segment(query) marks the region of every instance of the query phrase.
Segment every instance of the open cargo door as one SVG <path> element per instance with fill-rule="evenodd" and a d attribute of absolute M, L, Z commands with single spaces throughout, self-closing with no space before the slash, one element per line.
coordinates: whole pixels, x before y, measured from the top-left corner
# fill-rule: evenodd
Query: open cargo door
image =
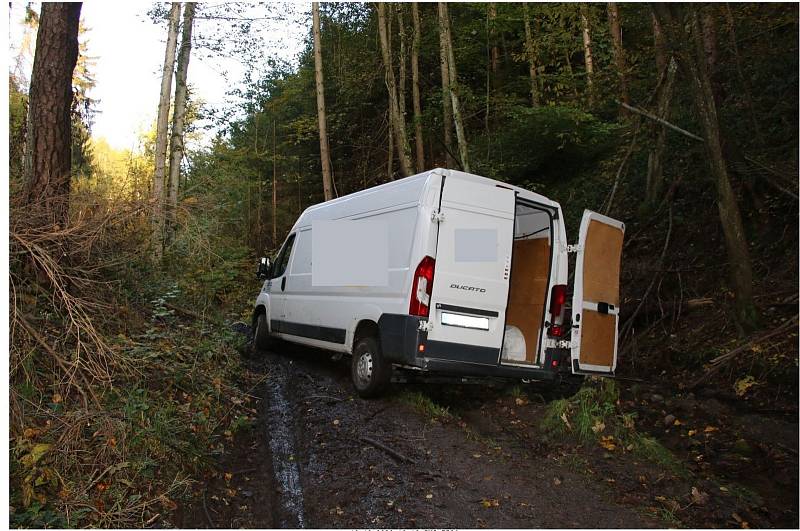
<path fill-rule="evenodd" d="M 431 329 L 427 334 L 426 357 L 444 360 L 490 365 L 498 365 L 504 334 L 514 228 L 515 204 L 515 193 L 510 189 L 463 180 L 446 178 L 443 186 L 440 204 L 435 276 L 432 290 L 430 316 Z"/>
<path fill-rule="evenodd" d="M 580 227 L 574 282 L 574 291 L 572 305 L 572 318 L 571 353 L 573 374 L 613 374 L 616 368 L 620 297 L 619 281 L 624 228 L 624 223 L 591 211 L 585 210 Z"/>

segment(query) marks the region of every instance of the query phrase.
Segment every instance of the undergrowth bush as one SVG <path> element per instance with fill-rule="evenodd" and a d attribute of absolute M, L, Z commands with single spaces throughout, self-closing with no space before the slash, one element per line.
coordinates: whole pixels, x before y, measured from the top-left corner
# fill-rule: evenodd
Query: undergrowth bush
<path fill-rule="evenodd" d="M 224 327 L 223 318 L 247 306 L 251 261 L 233 239 L 223 246 L 214 241 L 219 235 L 196 230 L 189 238 L 182 229 L 198 222 L 192 209 L 184 208 L 179 219 L 181 226 L 163 267 L 153 267 L 147 249 L 148 205 L 131 200 L 110 199 L 84 192 L 73 195 L 70 222 L 66 228 L 51 224 L 45 215 L 11 202 L 11 350 L 10 363 L 11 437 L 10 441 L 11 525 L 15 527 L 145 527 L 167 519 L 177 500 L 189 493 L 192 481 L 226 445 L 235 432 L 251 422 L 250 399 L 238 387 L 245 374 L 236 348 L 238 337 Z"/>

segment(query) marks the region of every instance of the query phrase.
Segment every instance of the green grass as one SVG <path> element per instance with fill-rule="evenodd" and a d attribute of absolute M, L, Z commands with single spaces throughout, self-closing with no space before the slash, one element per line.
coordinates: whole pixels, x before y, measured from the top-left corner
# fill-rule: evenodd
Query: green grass
<path fill-rule="evenodd" d="M 666 508 L 662 507 L 662 508 L 657 509 L 657 514 L 669 527 L 674 528 L 681 526 L 681 522 L 676 516 L 674 512 Z"/>
<path fill-rule="evenodd" d="M 398 397 L 398 401 L 407 404 L 411 406 L 420 413 L 431 420 L 446 420 L 453 417 L 448 408 L 437 404 L 428 396 L 420 392 L 403 391 Z"/>
<path fill-rule="evenodd" d="M 612 443 L 616 446 L 632 452 L 636 456 L 668 470 L 674 474 L 684 478 L 689 476 L 688 469 L 665 447 L 653 437 L 640 434 L 635 427 L 635 414 L 624 413 L 617 404 L 619 393 L 613 380 L 605 379 L 598 382 L 589 382 L 572 397 L 553 401 L 546 409 L 540 426 L 546 433 L 564 439 L 572 439 L 582 444 L 597 443 L 601 436 L 613 436 Z"/>
<path fill-rule="evenodd" d="M 639 457 L 664 468 L 681 477 L 688 477 L 689 473 L 684 464 L 675 457 L 670 450 L 665 447 L 653 437 L 635 433 L 632 438 L 633 454 Z"/>
<path fill-rule="evenodd" d="M 596 384 L 585 385 L 572 397 L 553 401 L 545 411 L 541 426 L 547 431 L 559 436 L 574 435 L 579 442 L 583 443 L 594 440 L 597 436 L 593 428 L 599 423 L 610 425 L 617 410 L 616 404 L 619 394 L 614 380 L 605 379 Z"/>

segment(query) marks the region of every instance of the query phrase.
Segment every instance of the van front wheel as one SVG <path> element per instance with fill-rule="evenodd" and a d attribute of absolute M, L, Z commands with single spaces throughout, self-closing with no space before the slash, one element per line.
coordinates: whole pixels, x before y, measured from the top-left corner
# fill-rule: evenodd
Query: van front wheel
<path fill-rule="evenodd" d="M 367 336 L 357 339 L 353 349 L 351 376 L 356 392 L 363 398 L 370 398 L 377 397 L 385 391 L 391 379 L 392 365 L 383 358 L 379 345 L 374 337 Z"/>
<path fill-rule="evenodd" d="M 266 314 L 262 312 L 258 315 L 254 332 L 254 343 L 256 352 L 263 352 L 268 350 L 270 346 L 270 341 L 269 330 L 266 318 Z"/>

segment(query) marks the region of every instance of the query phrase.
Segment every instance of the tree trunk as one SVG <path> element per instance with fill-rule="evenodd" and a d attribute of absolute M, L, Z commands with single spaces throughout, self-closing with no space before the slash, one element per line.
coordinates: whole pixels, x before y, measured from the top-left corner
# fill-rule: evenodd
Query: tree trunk
<path fill-rule="evenodd" d="M 654 208 L 661 200 L 661 191 L 663 187 L 663 157 L 666 144 L 667 128 L 661 124 L 653 123 L 652 128 L 654 140 L 648 156 L 648 166 L 646 182 L 645 206 L 650 209 Z M 673 59 L 660 75 L 664 77 L 658 90 L 656 116 L 667 121 L 674 89 L 674 82 L 676 77 L 677 65 Z"/>
<path fill-rule="evenodd" d="M 628 86 L 627 65 L 622 40 L 622 32 L 618 5 L 614 2 L 608 2 L 608 13 L 609 25 L 613 43 L 614 54 L 619 82 L 619 86 L 621 101 L 630 105 Z M 627 114 L 623 107 L 621 114 Z"/>
<path fill-rule="evenodd" d="M 152 195 L 153 206 L 152 223 L 152 257 L 155 262 L 159 262 L 163 254 L 165 215 L 165 183 L 167 146 L 171 88 L 174 68 L 177 37 L 181 8 L 181 3 L 173 2 L 170 11 L 168 33 L 162 77 L 156 131 L 155 158 L 155 168 Z"/>
<path fill-rule="evenodd" d="M 707 63 L 708 59 L 702 44 L 702 32 L 696 7 L 692 5 L 686 6 L 691 36 L 686 33 L 683 6 L 676 4 L 653 4 L 653 9 L 667 35 L 670 45 L 677 50 L 680 64 L 687 74 L 691 95 L 704 132 L 706 151 L 717 192 L 717 203 L 729 260 L 731 265 L 731 277 L 735 295 L 735 308 L 739 325 L 746 330 L 754 328 L 758 319 L 757 311 L 753 302 L 752 272 L 747 243 L 737 201 L 730 180 L 727 163 L 723 154 L 722 139 L 716 105 Z M 693 39 L 695 43 L 694 49 L 690 43 Z"/>
<path fill-rule="evenodd" d="M 416 151 L 416 168 L 418 173 L 423 172 L 425 168 L 424 155 L 424 141 L 422 131 L 420 94 L 419 81 L 419 52 L 421 35 L 419 15 L 417 2 L 412 2 L 411 6 L 414 31 L 412 43 L 412 55 L 411 59 L 412 77 L 412 88 Z"/>
<path fill-rule="evenodd" d="M 453 118 L 456 130 L 461 166 L 463 171 L 468 172 L 470 171 L 468 152 L 468 148 L 461 111 L 458 90 L 457 72 L 452 43 L 452 38 L 448 10 L 446 2 L 439 2 L 439 10 L 440 24 L 444 27 L 444 31 L 446 54 L 449 78 L 449 92 L 451 97 Z"/>
<path fill-rule="evenodd" d="M 592 104 L 594 100 L 593 80 L 594 68 L 593 64 L 592 45 L 588 15 L 588 9 L 586 4 L 582 3 L 579 8 L 582 27 L 585 65 L 587 90 L 589 98 L 589 103 Z"/>
<path fill-rule="evenodd" d="M 498 69 L 499 57 L 499 49 L 496 43 L 496 32 L 494 27 L 497 15 L 497 7 L 495 2 L 489 2 L 487 8 L 487 12 L 489 23 L 489 39 L 491 44 L 490 49 L 490 61 L 491 71 L 495 80 Z"/>
<path fill-rule="evenodd" d="M 78 33 L 81 3 L 42 3 L 41 12 L 30 84 L 27 123 L 27 137 L 24 162 L 25 200 L 28 205 L 42 207 L 48 212 L 54 223 L 63 226 L 68 222 L 71 167 L 71 130 L 72 78 L 78 55 Z"/>
<path fill-rule="evenodd" d="M 327 135 L 327 129 L 324 90 L 324 82 L 322 58 L 320 27 L 319 2 L 312 2 L 313 32 L 315 67 L 315 76 L 316 94 L 320 140 L 320 151 L 323 180 L 324 201 L 330 200 L 334 198 L 329 146 Z"/>
<path fill-rule="evenodd" d="M 395 145 L 403 176 L 409 176 L 413 174 L 413 164 L 411 160 L 410 148 L 405 130 L 405 121 L 399 109 L 396 82 L 392 65 L 386 23 L 386 8 L 385 3 L 380 2 L 376 4 L 378 15 L 378 27 L 383 59 L 386 75 L 386 82 L 389 98 L 390 111 L 392 115 L 391 123 L 395 139 Z"/>
<path fill-rule="evenodd" d="M 172 127 L 170 146 L 169 185 L 167 219 L 167 238 L 171 239 L 175 231 L 177 211 L 177 203 L 181 165 L 184 153 L 185 118 L 187 97 L 187 81 L 188 67 L 191 50 L 191 36 L 196 4 L 192 2 L 185 3 L 183 18 L 183 27 L 180 48 L 178 52 Z"/>
<path fill-rule="evenodd" d="M 537 80 L 536 54 L 535 45 L 530 24 L 528 2 L 523 2 L 523 10 L 525 37 L 526 53 L 529 64 L 530 88 L 531 102 L 533 107 L 537 107 L 540 105 L 539 90 Z"/>
<path fill-rule="evenodd" d="M 277 121 L 273 118 L 273 162 L 272 191 L 272 237 L 273 245 L 277 245 L 277 185 L 278 187 L 277 178 L 277 170 L 276 159 L 277 155 L 276 128 Z"/>
<path fill-rule="evenodd" d="M 394 153 L 394 142 L 392 118 L 392 114 L 390 110 L 387 110 L 388 128 L 388 139 L 387 162 L 387 178 L 390 182 L 394 180 L 394 171 L 393 167 Z"/>
<path fill-rule="evenodd" d="M 398 25 L 398 31 L 400 39 L 399 58 L 398 64 L 399 68 L 398 74 L 399 78 L 398 83 L 398 102 L 400 114 L 402 115 L 404 124 L 406 117 L 406 107 L 405 109 L 406 100 L 406 38 L 402 3 L 398 3 L 396 6 Z"/>
<path fill-rule="evenodd" d="M 661 24 L 655 14 L 653 14 L 654 51 L 655 53 L 656 68 L 659 76 L 666 71 L 668 62 L 667 45 Z"/>
<path fill-rule="evenodd" d="M 453 127 L 452 118 L 452 106 L 450 94 L 450 79 L 448 63 L 445 27 L 440 20 L 439 30 L 440 34 L 440 65 L 442 90 L 443 119 L 445 154 L 446 168 L 453 168 L 455 164 L 452 154 L 452 131 Z"/>
<path fill-rule="evenodd" d="M 387 177 L 388 181 L 394 181 L 394 158 L 395 154 L 394 131 L 394 123 L 391 103 L 387 108 L 388 130 L 388 142 L 387 165 Z M 387 45 L 389 58 L 389 64 L 393 64 L 393 59 L 392 54 L 393 50 L 392 43 L 392 21 L 390 16 L 387 22 Z"/>

